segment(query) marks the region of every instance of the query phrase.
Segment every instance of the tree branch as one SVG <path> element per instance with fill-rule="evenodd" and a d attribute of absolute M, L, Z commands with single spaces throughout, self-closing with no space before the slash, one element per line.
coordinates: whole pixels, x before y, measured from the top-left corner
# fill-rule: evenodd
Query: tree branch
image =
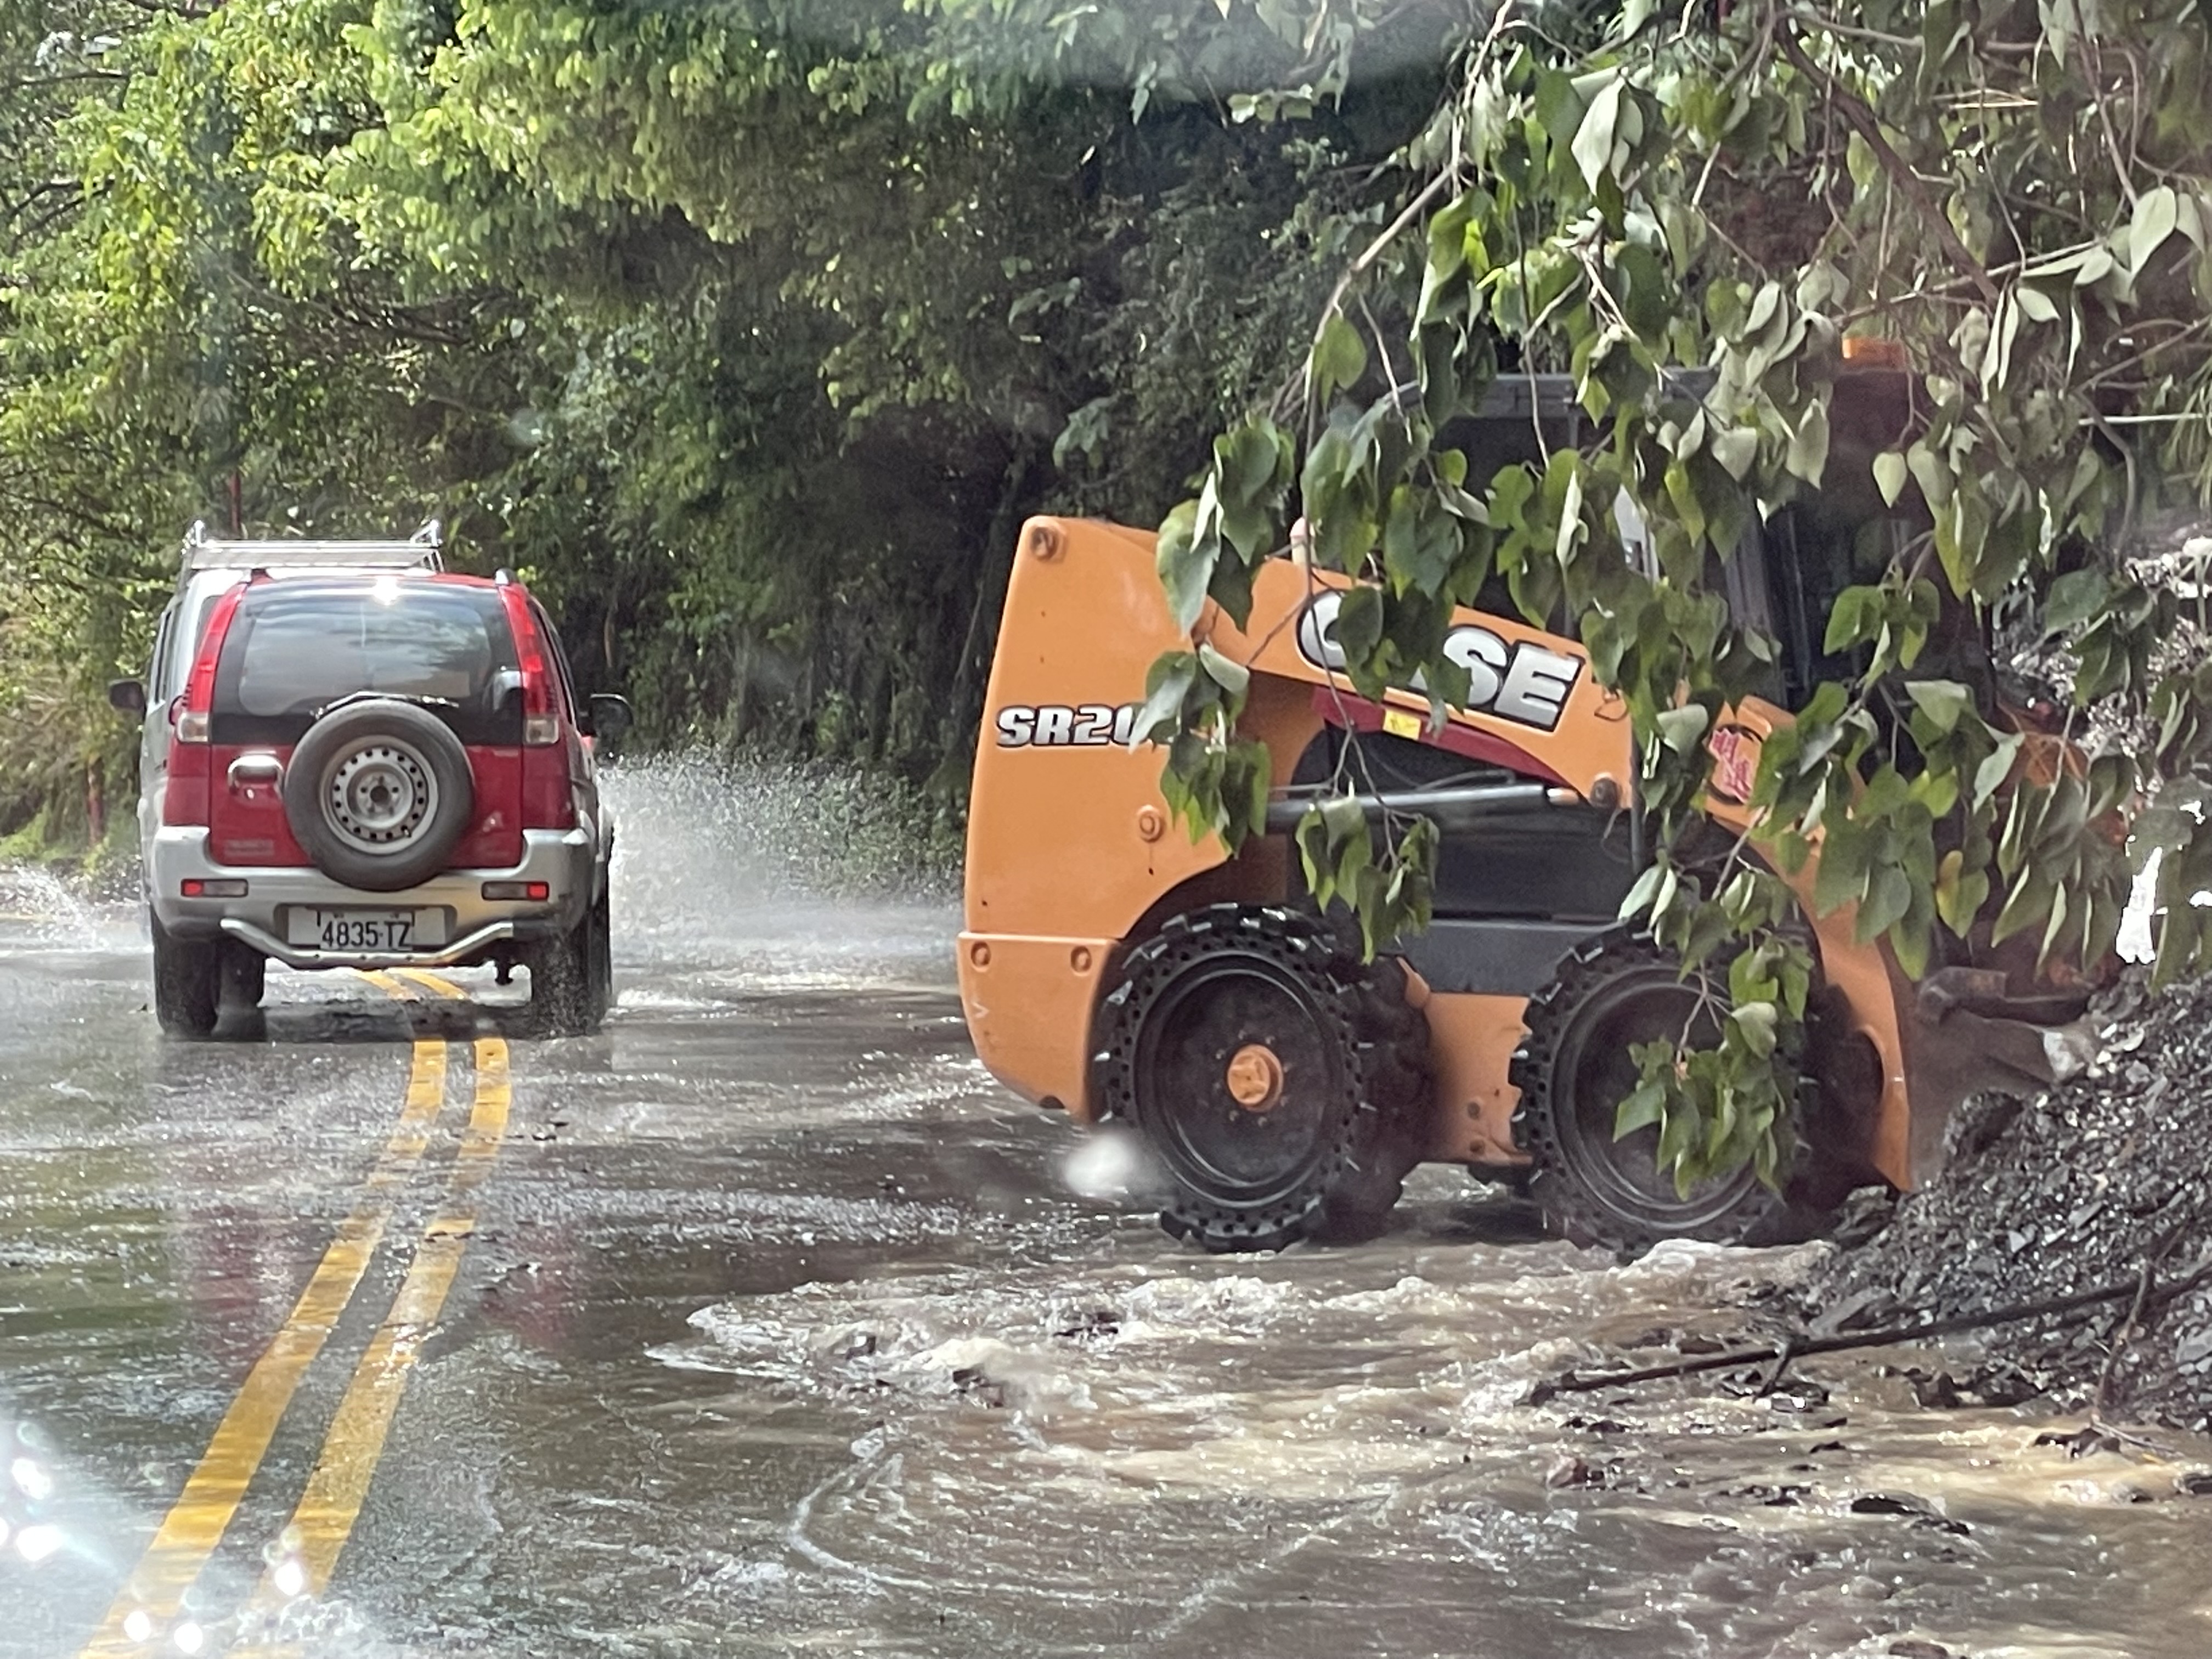
<path fill-rule="evenodd" d="M 1785 24 L 1776 28 L 1775 40 L 1784 56 L 1802 73 L 1826 87 L 1836 99 L 1838 109 L 1867 143 L 1893 184 L 1917 209 L 1951 257 L 1972 279 L 1984 299 L 1993 308 L 2001 299 L 2001 292 L 1985 269 L 1967 247 L 1917 176 L 1882 136 L 1878 120 L 1862 100 L 1838 82 L 1805 52 L 1791 29 Z"/>
<path fill-rule="evenodd" d="M 1690 1358 L 1636 1370 L 1585 1374 L 1571 1370 L 1534 1384 L 1525 1403 L 1538 1404 L 1559 1394 L 1589 1392 L 1771 1362 L 1777 1365 L 1766 1385 L 1771 1389 L 1789 1361 L 1798 1358 L 1920 1340 L 2048 1317 L 2063 1317 L 2127 1298 L 2136 1298 L 2137 1318 L 2144 1308 L 2163 1306 L 2212 1279 L 2212 1264 L 2201 1264 L 2188 1275 L 2152 1291 L 2142 1285 L 2141 1274 L 2094 1291 L 1986 1311 L 1827 1337 L 1792 1334 L 1774 1344 Z"/>

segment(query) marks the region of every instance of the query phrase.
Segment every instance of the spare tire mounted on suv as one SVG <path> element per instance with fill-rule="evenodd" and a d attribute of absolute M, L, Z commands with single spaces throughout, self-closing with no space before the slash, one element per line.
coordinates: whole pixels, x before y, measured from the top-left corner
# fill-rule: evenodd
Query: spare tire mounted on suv
<path fill-rule="evenodd" d="M 345 700 L 328 708 L 297 744 L 283 786 L 285 812 L 293 834 L 314 865 L 337 882 L 369 891 L 395 891 L 416 885 L 441 871 L 475 817 L 473 781 L 466 750 L 440 716 L 416 702 L 370 695 Z"/>

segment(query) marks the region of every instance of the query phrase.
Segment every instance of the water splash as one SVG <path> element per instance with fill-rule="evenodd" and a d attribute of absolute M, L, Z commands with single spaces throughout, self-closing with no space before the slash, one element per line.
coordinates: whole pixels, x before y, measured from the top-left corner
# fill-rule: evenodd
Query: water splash
<path fill-rule="evenodd" d="M 726 760 L 695 751 L 629 761 L 607 771 L 602 787 L 618 822 L 613 890 L 616 957 L 631 966 L 701 969 L 716 979 L 753 987 L 851 982 L 855 979 L 949 983 L 958 888 L 947 836 L 910 790 L 854 772 L 761 760 Z"/>
<path fill-rule="evenodd" d="M 93 883 L 64 877 L 40 865 L 0 863 L 0 947 L 21 945 L 132 951 L 145 948 L 145 935 L 137 900 L 135 872 L 128 882 Z"/>

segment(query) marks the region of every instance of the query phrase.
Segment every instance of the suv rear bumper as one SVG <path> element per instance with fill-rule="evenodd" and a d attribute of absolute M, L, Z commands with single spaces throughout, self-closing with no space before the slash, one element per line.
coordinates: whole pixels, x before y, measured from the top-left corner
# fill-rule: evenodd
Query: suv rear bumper
<path fill-rule="evenodd" d="M 148 856 L 148 881 L 153 913 L 168 933 L 184 939 L 234 938 L 276 960 L 297 968 L 445 967 L 479 959 L 495 947 L 565 933 L 574 927 L 594 896 L 599 872 L 594 837 L 586 827 L 566 831 L 525 830 L 523 860 L 510 868 L 450 870 L 414 887 L 392 892 L 373 892 L 342 885 L 312 866 L 243 866 L 216 864 L 209 855 L 206 828 L 167 827 L 155 832 Z M 409 952 L 333 951 L 287 942 L 284 912 L 294 906 L 380 909 L 441 908 L 447 913 L 446 943 Z M 485 882 L 545 882 L 550 896 L 544 900 L 490 900 L 482 894 Z M 245 881 L 247 893 L 239 897 L 184 897 L 181 884 L 190 879 Z"/>

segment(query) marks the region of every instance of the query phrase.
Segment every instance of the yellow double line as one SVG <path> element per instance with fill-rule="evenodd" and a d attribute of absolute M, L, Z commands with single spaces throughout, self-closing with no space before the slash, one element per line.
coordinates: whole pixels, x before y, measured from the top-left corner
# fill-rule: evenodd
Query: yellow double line
<path fill-rule="evenodd" d="M 224 1536 L 299 1385 L 346 1309 L 375 1255 L 404 1183 L 419 1165 L 444 1103 L 448 1044 L 438 1038 L 415 1041 L 403 1115 L 289 1316 L 249 1371 L 202 1457 L 83 1653 L 83 1659 L 128 1659 L 172 1644 L 185 1595 Z M 474 1041 L 475 1097 L 440 1212 L 425 1229 L 390 1311 L 356 1366 L 281 1545 L 246 1612 L 249 1621 L 264 1619 L 296 1595 L 322 1593 L 365 1499 L 408 1374 L 447 1297 L 473 1227 L 473 1195 L 502 1141 L 512 1102 L 507 1045 L 498 1037 Z M 420 988 L 458 999 L 460 988 L 433 975 L 412 973 L 409 983 L 383 973 L 366 975 L 393 996 L 412 1000 Z"/>

